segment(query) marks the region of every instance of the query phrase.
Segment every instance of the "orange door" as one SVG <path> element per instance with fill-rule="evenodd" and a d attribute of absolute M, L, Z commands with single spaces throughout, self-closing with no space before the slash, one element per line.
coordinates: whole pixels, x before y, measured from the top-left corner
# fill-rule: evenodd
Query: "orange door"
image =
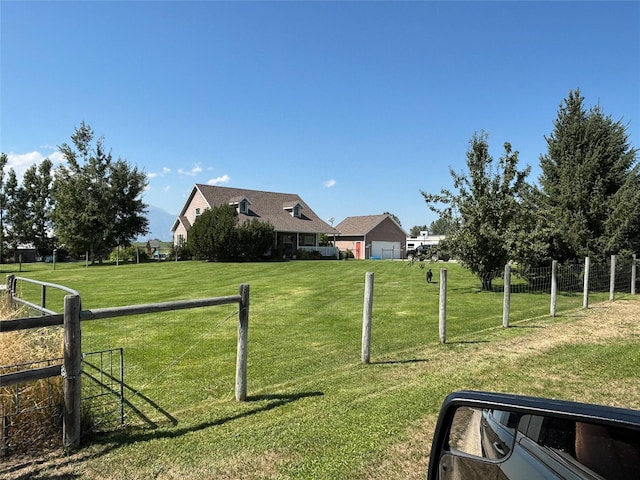
<path fill-rule="evenodd" d="M 361 242 L 356 242 L 356 256 L 355 254 L 356 259 L 361 259 Z"/>

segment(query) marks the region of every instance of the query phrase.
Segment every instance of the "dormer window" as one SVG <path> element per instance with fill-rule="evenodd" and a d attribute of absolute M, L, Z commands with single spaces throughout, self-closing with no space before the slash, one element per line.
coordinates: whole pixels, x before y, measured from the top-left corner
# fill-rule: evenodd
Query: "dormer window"
<path fill-rule="evenodd" d="M 302 216 L 302 206 L 299 202 L 295 201 L 297 202 L 288 202 L 283 205 L 283 209 L 287 210 L 293 217 L 297 218 L 301 218 Z"/>
<path fill-rule="evenodd" d="M 249 214 L 251 203 L 246 197 L 243 196 L 239 197 L 230 198 L 229 205 L 235 206 L 236 210 L 239 214 Z"/>

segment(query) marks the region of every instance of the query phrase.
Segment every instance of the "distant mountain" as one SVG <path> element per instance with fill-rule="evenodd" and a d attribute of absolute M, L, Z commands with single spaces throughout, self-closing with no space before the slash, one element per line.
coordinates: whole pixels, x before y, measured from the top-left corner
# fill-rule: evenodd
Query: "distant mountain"
<path fill-rule="evenodd" d="M 161 208 L 149 205 L 147 216 L 149 223 L 149 233 L 143 236 L 138 237 L 137 241 L 146 241 L 152 239 L 157 239 L 163 241 L 172 241 L 172 236 L 170 230 L 177 216 L 169 213 L 162 209 Z"/>

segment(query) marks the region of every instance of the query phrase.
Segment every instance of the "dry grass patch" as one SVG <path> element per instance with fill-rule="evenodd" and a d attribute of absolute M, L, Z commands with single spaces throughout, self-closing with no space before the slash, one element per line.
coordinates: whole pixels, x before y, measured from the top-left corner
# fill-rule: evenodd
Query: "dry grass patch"
<path fill-rule="evenodd" d="M 4 417 L 8 428 L 9 435 L 6 441 L 3 435 L 0 447 L 0 456 L 7 450 L 13 455 L 28 451 L 32 452 L 42 448 L 56 448 L 60 446 L 60 409 L 56 410 L 56 405 L 61 405 L 63 396 L 61 377 L 56 377 L 8 387 L 0 387 L 0 417 Z M 32 368 L 37 368 L 61 362 L 62 350 L 62 328 L 42 328 L 40 329 L 0 333 L 0 373 L 6 374 Z M 10 310 L 5 296 L 0 296 L 0 318 L 4 319 L 19 318 L 27 313 L 23 310 Z"/>

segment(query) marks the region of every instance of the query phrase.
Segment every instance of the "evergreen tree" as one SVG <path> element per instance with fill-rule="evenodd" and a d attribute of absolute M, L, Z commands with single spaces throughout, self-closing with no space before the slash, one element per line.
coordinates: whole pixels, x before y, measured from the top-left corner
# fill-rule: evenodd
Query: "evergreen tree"
<path fill-rule="evenodd" d="M 16 249 L 19 244 L 26 242 L 28 228 L 27 211 L 27 203 L 26 193 L 19 183 L 14 169 L 10 168 L 5 187 L 6 195 L 6 237 L 8 245 L 11 249 Z"/>
<path fill-rule="evenodd" d="M 7 205 L 6 185 L 4 178 L 4 171 L 9 159 L 5 153 L 1 153 L 0 156 L 0 265 L 3 261 L 3 258 L 5 246 L 5 212 Z"/>
<path fill-rule="evenodd" d="M 577 90 L 570 92 L 560 105 L 553 131 L 547 139 L 548 152 L 540 158 L 541 174 L 534 199 L 539 215 L 536 234 L 547 238 L 550 258 L 565 261 L 591 256 L 603 258 L 626 251 L 637 250 L 640 245 L 640 178 L 636 156 L 637 150 L 630 147 L 625 126 L 605 115 L 599 105 L 586 111 L 583 98 Z"/>
<path fill-rule="evenodd" d="M 126 246 L 139 235 L 147 233 L 146 205 L 139 199 L 147 184 L 146 176 L 123 160 L 113 160 L 111 153 L 105 150 L 104 141 L 100 138 L 94 142 L 94 131 L 83 122 L 71 137 L 72 145 L 64 144 L 59 147 L 67 163 L 56 169 L 52 193 L 54 201 L 53 219 L 56 233 L 60 240 L 69 251 L 80 254 L 86 252 L 90 253 L 92 263 L 107 257 L 112 248 L 118 245 Z"/>
<path fill-rule="evenodd" d="M 51 195 L 52 176 L 51 175 L 52 163 L 47 157 L 37 166 L 33 165 L 27 169 L 24 175 L 21 189 L 22 193 L 20 197 L 25 204 L 18 207 L 24 209 L 24 231 L 20 233 L 21 242 L 33 244 L 39 256 L 51 255 L 54 247 L 55 241 L 52 234 L 51 223 L 52 200 Z"/>

